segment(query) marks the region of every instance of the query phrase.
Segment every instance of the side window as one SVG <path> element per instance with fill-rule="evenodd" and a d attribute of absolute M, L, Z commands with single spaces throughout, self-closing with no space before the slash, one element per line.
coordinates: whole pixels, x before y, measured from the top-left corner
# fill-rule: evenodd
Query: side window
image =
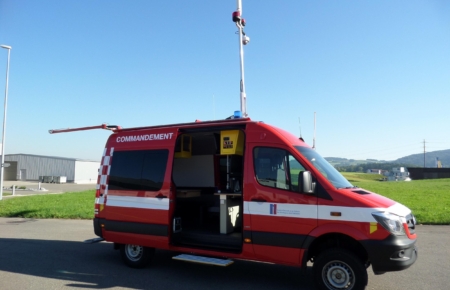
<path fill-rule="evenodd" d="M 140 150 L 138 151 L 115 151 L 112 159 L 109 180 L 109 184 L 108 188 L 112 190 L 136 190 L 157 191 L 161 189 L 163 184 L 168 156 L 168 150 Z"/>
<path fill-rule="evenodd" d="M 254 148 L 254 162 L 256 178 L 259 183 L 265 186 L 289 190 L 298 192 L 299 190 L 298 184 L 299 174 L 306 169 L 290 154 L 286 150 L 274 148 L 262 147 Z"/>
<path fill-rule="evenodd" d="M 305 169 L 292 155 L 288 154 L 289 165 L 290 169 L 291 184 L 291 188 L 293 191 L 300 192 L 299 185 L 299 180 L 301 177 L 302 172 L 306 170 Z"/>

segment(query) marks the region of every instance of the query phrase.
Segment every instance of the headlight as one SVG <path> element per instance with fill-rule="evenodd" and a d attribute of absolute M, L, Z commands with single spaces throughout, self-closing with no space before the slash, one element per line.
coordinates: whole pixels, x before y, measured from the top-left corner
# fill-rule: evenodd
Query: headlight
<path fill-rule="evenodd" d="M 385 212 L 374 212 L 376 213 L 372 213 L 373 217 L 387 230 L 391 233 L 395 235 L 405 235 L 405 231 L 403 225 L 406 221 L 405 218 L 391 213 Z"/>

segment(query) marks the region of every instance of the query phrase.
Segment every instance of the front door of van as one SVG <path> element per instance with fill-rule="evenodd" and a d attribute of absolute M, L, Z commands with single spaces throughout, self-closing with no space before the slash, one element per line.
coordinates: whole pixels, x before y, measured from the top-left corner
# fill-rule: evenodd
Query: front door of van
<path fill-rule="evenodd" d="M 301 258 L 304 251 L 301 247 L 305 238 L 317 225 L 317 197 L 300 192 L 299 187 L 299 176 L 305 169 L 297 159 L 287 150 L 281 147 L 269 147 L 265 144 L 252 144 L 249 152 L 252 156 L 253 166 L 247 166 L 247 177 L 253 180 L 247 183 L 245 202 L 246 211 L 250 214 L 251 224 L 250 231 L 247 227 L 247 236 L 251 236 L 254 250 L 256 257 L 262 260 L 297 265 L 301 262 Z"/>

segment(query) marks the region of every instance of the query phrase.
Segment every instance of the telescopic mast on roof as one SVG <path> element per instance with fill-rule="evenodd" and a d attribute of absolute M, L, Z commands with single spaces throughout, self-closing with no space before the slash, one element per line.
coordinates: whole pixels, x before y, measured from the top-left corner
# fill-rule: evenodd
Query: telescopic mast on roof
<path fill-rule="evenodd" d="M 240 98 L 241 112 L 243 117 L 247 117 L 246 98 L 245 86 L 244 73 L 244 55 L 243 46 L 249 43 L 250 39 L 244 32 L 244 27 L 246 23 L 245 19 L 241 17 L 242 13 L 242 0 L 237 0 L 237 10 L 232 13 L 232 19 L 235 23 L 238 29 L 239 39 L 240 64 L 240 72 L 241 76 L 240 85 Z"/>
<path fill-rule="evenodd" d="M 83 127 L 73 128 L 57 129 L 53 129 L 49 130 L 49 132 L 50 134 L 61 133 L 69 132 L 80 131 L 96 129 L 104 129 L 108 130 L 115 131 L 122 129 L 120 126 L 112 125 L 108 125 L 104 123 L 105 124 L 103 124 L 96 126 Z"/>

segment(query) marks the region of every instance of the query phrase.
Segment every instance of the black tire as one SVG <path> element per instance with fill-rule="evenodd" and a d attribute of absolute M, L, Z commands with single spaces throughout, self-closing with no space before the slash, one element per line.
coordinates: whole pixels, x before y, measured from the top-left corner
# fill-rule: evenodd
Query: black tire
<path fill-rule="evenodd" d="M 320 253 L 314 262 L 313 267 L 314 279 L 317 289 L 330 290 L 342 289 L 351 290 L 356 290 L 365 289 L 368 281 L 368 277 L 365 265 L 359 258 L 349 251 L 342 249 L 332 248 Z"/>
<path fill-rule="evenodd" d="M 154 248 L 149 248 L 137 245 L 122 244 L 120 248 L 121 256 L 125 264 L 132 268 L 143 268 L 147 266 L 152 259 L 155 251 Z"/>

